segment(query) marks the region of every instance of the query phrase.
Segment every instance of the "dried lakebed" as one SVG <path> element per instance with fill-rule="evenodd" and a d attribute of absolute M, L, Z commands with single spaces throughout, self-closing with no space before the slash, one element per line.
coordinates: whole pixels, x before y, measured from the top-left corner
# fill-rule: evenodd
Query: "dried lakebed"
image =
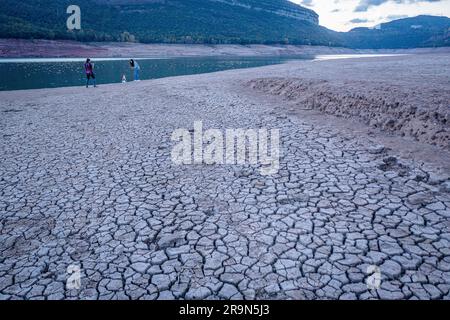
<path fill-rule="evenodd" d="M 288 75 L 294 67 L 305 68 L 305 61 L 294 64 L 156 80 L 124 85 L 105 85 L 96 89 L 70 88 L 0 93 L 0 165 L 2 172 L 0 183 L 0 299 L 368 299 L 450 299 L 450 185 L 445 175 L 438 175 L 415 162 L 405 160 L 366 137 L 331 126 L 326 127 L 304 118 L 288 114 L 285 100 L 264 96 L 246 86 L 252 79 Z M 281 134 L 280 171 L 273 176 L 261 176 L 257 166 L 174 165 L 171 160 L 171 132 L 202 120 L 204 128 L 278 128 Z M 67 289 L 67 267 L 80 266 L 81 289 Z M 380 289 L 370 290 L 365 282 L 374 266 L 379 268 L 381 279 Z"/>

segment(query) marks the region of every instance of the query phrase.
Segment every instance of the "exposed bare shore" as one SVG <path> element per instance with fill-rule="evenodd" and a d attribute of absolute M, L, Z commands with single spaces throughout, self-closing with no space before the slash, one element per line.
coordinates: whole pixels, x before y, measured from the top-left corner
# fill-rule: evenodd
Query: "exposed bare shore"
<path fill-rule="evenodd" d="M 0 57 L 5 58 L 33 57 L 37 58 L 60 57 L 93 57 L 95 58 L 104 57 L 174 57 L 215 56 L 277 56 L 300 55 L 345 54 L 372 53 L 413 53 L 450 52 L 450 48 L 430 48 L 399 50 L 356 50 L 345 48 L 341 48 L 317 46 L 271 45 L 195 45 L 173 44 L 149 44 L 127 43 L 83 43 L 71 41 L 33 40 L 8 39 L 0 39 Z"/>
<path fill-rule="evenodd" d="M 296 61 L 288 64 L 152 80 L 135 83 L 103 85 L 96 89 L 79 87 L 0 92 L 0 231 L 1 272 L 0 281 L 0 300 L 19 299 L 316 299 L 450 299 L 450 205 L 449 152 L 439 147 L 381 130 L 368 131 L 362 121 L 369 106 L 377 117 L 393 117 L 390 110 L 376 103 L 389 98 L 398 98 L 406 113 L 421 126 L 432 123 L 419 113 L 411 114 L 407 106 L 411 104 L 422 110 L 441 110 L 441 100 L 449 101 L 448 56 L 428 55 L 354 59 L 338 61 Z M 271 176 L 261 176 L 258 165 L 176 165 L 171 161 L 172 133 L 177 128 L 191 129 L 195 121 L 202 121 L 204 129 L 259 128 L 276 128 L 280 130 L 281 151 L 279 172 Z M 326 115 L 317 109 L 308 110 L 308 98 L 316 94 L 318 104 L 326 104 L 334 95 L 339 103 L 327 110 L 347 118 Z M 67 268 L 72 265 L 81 266 L 81 288 L 67 289 Z M 382 276 L 380 286 L 375 290 L 366 284 L 369 266 L 377 266 Z M 445 172 L 437 173 L 429 164 L 440 165 Z M 355 115 L 348 116 L 349 105 L 356 109 Z M 353 96 L 362 96 L 362 108 Z M 366 106 L 367 95 L 376 97 Z"/>

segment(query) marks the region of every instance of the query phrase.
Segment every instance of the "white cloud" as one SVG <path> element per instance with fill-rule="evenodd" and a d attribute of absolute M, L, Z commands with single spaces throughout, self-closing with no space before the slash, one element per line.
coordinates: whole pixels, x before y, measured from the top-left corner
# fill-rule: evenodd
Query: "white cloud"
<path fill-rule="evenodd" d="M 429 15 L 437 15 L 450 17 L 450 0 L 435 1 L 423 0 L 377 0 L 373 1 L 361 0 L 289 0 L 291 1 L 309 7 L 318 13 L 320 17 L 320 24 L 328 28 L 338 31 L 347 31 L 355 27 L 360 26 L 371 27 L 378 24 L 392 20 L 393 17 L 403 17 L 407 16 L 411 17 L 424 14 Z M 361 8 L 361 3 L 370 3 L 376 4 L 368 6 L 366 11 L 354 12 L 357 7 Z"/>

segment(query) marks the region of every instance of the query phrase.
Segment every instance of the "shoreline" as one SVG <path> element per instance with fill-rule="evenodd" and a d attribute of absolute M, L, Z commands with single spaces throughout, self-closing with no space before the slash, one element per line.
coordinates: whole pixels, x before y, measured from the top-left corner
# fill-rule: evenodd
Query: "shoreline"
<path fill-rule="evenodd" d="M 283 61 L 281 60 L 270 64 L 258 66 L 234 67 L 227 69 L 212 71 L 208 71 L 197 73 L 193 69 L 191 74 L 167 75 L 161 75 L 155 78 L 147 78 L 141 80 L 152 80 L 170 77 L 174 77 L 190 75 L 212 73 L 231 70 L 239 70 L 252 69 L 266 66 L 287 64 L 292 61 L 306 61 L 311 63 L 323 61 L 327 61 L 347 59 L 382 58 L 399 56 L 404 56 L 407 54 L 330 54 L 332 55 L 300 56 L 286 58 L 288 57 L 272 57 L 269 59 L 286 59 Z M 0 64 L 19 63 L 50 63 L 75 62 L 84 63 L 85 59 L 83 58 L 6 58 L 4 59 L 0 58 Z M 169 57 L 161 58 L 140 58 L 139 61 L 152 60 L 168 60 L 166 61 L 181 59 L 218 59 L 219 61 L 229 59 L 266 59 L 266 56 L 244 57 L 246 56 L 237 57 L 233 56 L 209 57 L 185 57 L 173 58 Z M 12 89 L 5 90 L 0 88 L 0 92 L 17 91 L 44 89 L 54 89 L 68 87 L 77 87 L 82 85 L 66 85 L 51 87 L 32 88 Z M 96 58 L 94 62 L 122 61 L 126 61 L 128 58 Z M 120 82 L 115 81 L 111 82 L 105 82 L 98 85 L 115 84 Z"/>
<path fill-rule="evenodd" d="M 72 41 L 52 40 L 0 39 L 0 58 L 69 58 L 74 57 L 107 58 L 165 58 L 188 57 L 211 57 L 240 56 L 244 57 L 259 56 L 327 55 L 340 54 L 402 54 L 409 53 L 418 54 L 441 53 L 450 53 L 450 47 L 432 48 L 397 49 L 353 49 L 336 47 L 283 45 L 229 45 L 163 44 L 119 43 L 85 43 Z"/>
<path fill-rule="evenodd" d="M 375 58 L 412 55 L 407 53 L 378 54 L 368 53 L 362 53 L 358 54 L 322 54 L 307 56 L 309 55 L 293 56 L 292 59 L 303 58 L 302 60 L 315 61 L 339 60 L 344 59 Z M 0 58 L 0 63 L 17 63 L 24 62 L 28 63 L 41 62 L 85 62 L 85 58 L 75 57 L 71 57 L 59 58 L 55 57 L 41 58 L 36 57 L 30 58 L 22 57 L 24 58 Z M 212 58 L 222 59 L 229 58 L 267 58 L 271 57 L 278 58 L 291 58 L 290 56 L 262 56 L 197 56 L 175 57 L 142 57 L 138 60 L 161 60 L 184 59 L 193 58 L 191 59 Z M 95 61 L 99 62 L 116 61 L 126 61 L 129 59 L 125 57 L 96 57 Z"/>

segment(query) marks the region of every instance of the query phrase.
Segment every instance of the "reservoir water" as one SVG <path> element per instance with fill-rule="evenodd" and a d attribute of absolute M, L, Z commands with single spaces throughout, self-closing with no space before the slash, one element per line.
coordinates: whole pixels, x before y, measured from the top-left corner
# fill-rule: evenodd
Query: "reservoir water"
<path fill-rule="evenodd" d="M 0 59 L 0 91 L 9 90 L 48 88 L 85 85 L 84 63 L 85 59 L 81 58 L 56 58 L 54 59 Z M 154 58 L 144 59 L 137 59 L 141 68 L 140 76 L 142 80 L 152 79 L 175 76 L 205 73 L 232 69 L 256 67 L 283 63 L 290 60 L 305 59 L 314 59 L 310 56 L 297 56 L 293 57 L 211 57 L 177 58 L 158 59 Z M 115 58 L 91 59 L 95 66 L 96 84 L 117 83 L 121 82 L 122 75 L 125 75 L 128 81 L 132 80 L 132 71 L 129 66 L 128 59 Z"/>

